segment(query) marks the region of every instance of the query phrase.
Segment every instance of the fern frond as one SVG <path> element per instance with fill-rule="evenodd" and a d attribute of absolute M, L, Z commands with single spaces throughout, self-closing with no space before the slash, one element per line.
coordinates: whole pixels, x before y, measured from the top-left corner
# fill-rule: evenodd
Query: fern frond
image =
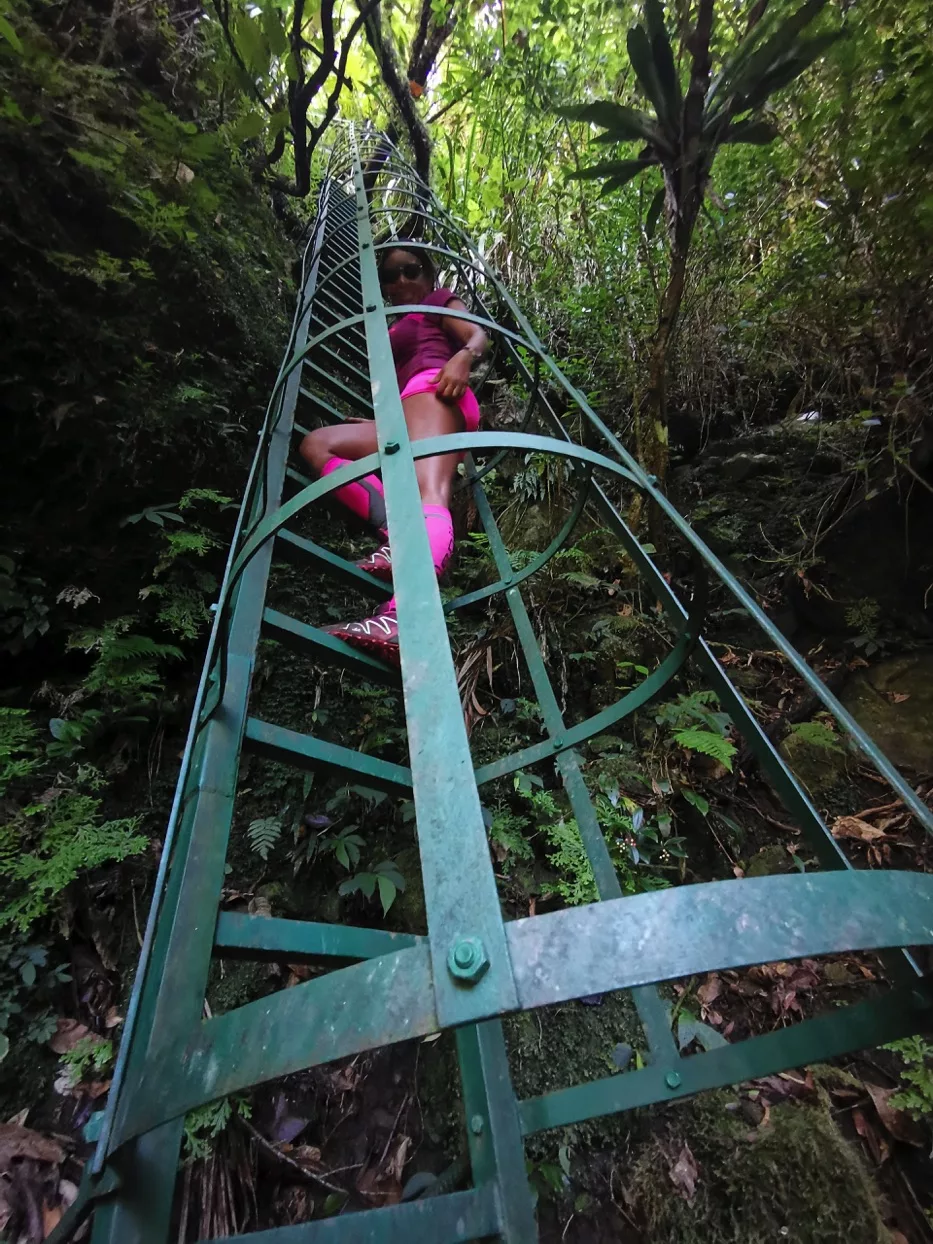
<path fill-rule="evenodd" d="M 731 771 L 731 758 L 736 752 L 735 746 L 728 740 L 719 735 L 707 730 L 691 728 L 678 731 L 674 735 L 675 742 L 689 751 L 697 752 L 711 757 Z"/>
<path fill-rule="evenodd" d="M 247 829 L 247 836 L 252 850 L 258 854 L 263 861 L 267 860 L 272 850 L 280 838 L 284 828 L 284 823 L 280 817 L 269 817 L 252 820 Z"/>

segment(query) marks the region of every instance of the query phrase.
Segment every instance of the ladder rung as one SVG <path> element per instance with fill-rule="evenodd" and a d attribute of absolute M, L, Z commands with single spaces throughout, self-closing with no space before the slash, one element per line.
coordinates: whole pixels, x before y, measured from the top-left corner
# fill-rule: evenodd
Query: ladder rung
<path fill-rule="evenodd" d="M 361 675 L 369 681 L 393 687 L 401 687 L 400 675 L 398 671 L 322 630 L 307 625 L 289 616 L 274 610 L 265 609 L 262 618 L 262 635 L 306 656 L 317 662 L 336 666 Z"/>
<path fill-rule="evenodd" d="M 346 416 L 324 398 L 308 389 L 302 386 L 299 391 L 302 397 L 310 401 L 320 408 L 327 417 L 336 422 L 340 423 L 346 421 Z"/>
<path fill-rule="evenodd" d="M 356 781 L 396 796 L 410 796 L 412 790 L 410 769 L 380 759 L 376 757 L 250 717 L 247 722 L 243 743 L 244 750 L 271 760 L 312 771 L 322 767 L 332 770 L 351 781 Z"/>
<path fill-rule="evenodd" d="M 391 588 L 372 576 L 358 569 L 354 564 L 322 547 L 283 528 L 278 533 L 274 556 L 282 556 L 292 564 L 306 567 L 310 564 L 346 584 L 376 599 L 385 600 L 391 595 Z M 293 478 L 298 477 L 298 472 L 293 472 Z"/>
<path fill-rule="evenodd" d="M 253 916 L 242 913 L 223 912 L 219 915 L 214 945 L 221 958 L 243 957 L 251 959 L 295 959 L 318 958 L 351 962 L 367 959 L 415 946 L 426 939 L 412 935 L 359 927 L 272 917 Z"/>
<path fill-rule="evenodd" d="M 296 1234 L 296 1226 L 285 1226 L 260 1232 L 263 1244 L 321 1244 L 368 1244 L 376 1239 L 381 1244 L 411 1244 L 415 1240 L 429 1241 L 433 1244 L 461 1244 L 480 1239 L 499 1238 L 500 1225 L 494 1184 L 490 1182 L 477 1188 L 445 1195 L 303 1223 Z"/>

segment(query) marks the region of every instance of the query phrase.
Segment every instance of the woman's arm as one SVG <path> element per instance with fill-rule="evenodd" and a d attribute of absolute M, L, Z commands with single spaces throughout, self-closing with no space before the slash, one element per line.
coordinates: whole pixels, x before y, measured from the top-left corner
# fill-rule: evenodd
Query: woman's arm
<path fill-rule="evenodd" d="M 461 349 L 447 362 L 439 375 L 436 392 L 439 398 L 457 401 L 468 388 L 472 363 L 484 354 L 489 338 L 480 326 L 458 318 L 443 316 L 440 322 L 446 333 L 455 340 L 463 343 Z M 454 310 L 467 311 L 466 306 L 459 298 L 453 298 L 446 305 Z"/>

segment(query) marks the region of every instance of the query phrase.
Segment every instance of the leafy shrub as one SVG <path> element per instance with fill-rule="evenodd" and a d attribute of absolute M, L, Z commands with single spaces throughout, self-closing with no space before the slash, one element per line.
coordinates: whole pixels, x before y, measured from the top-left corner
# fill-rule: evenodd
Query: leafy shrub
<path fill-rule="evenodd" d="M 51 912 L 61 892 L 84 872 L 143 852 L 149 840 L 138 832 L 139 816 L 101 822 L 99 816 L 100 800 L 74 790 L 53 790 L 47 791 L 44 801 L 27 806 L 0 830 L 0 928 L 12 926 L 24 933 L 36 919 Z"/>

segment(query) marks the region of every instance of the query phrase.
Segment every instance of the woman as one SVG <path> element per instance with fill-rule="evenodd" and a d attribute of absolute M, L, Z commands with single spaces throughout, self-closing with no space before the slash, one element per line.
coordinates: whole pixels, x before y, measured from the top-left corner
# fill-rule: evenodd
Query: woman
<path fill-rule="evenodd" d="M 411 441 L 478 428 L 480 413 L 477 399 L 469 387 L 471 365 L 484 354 L 488 338 L 480 327 L 453 317 L 411 312 L 396 318 L 389 333 L 407 427 Z M 466 307 L 449 288 L 435 289 L 435 269 L 426 252 L 408 250 L 401 246 L 380 253 L 379 278 L 383 292 L 393 305 L 417 304 L 466 311 Z M 415 462 L 429 542 L 437 575 L 441 575 L 453 553 L 454 537 L 449 505 L 459 455 L 449 454 Z M 323 427 L 308 434 L 299 446 L 302 455 L 320 476 L 377 451 L 376 426 L 373 420 L 352 419 L 340 425 Z M 387 540 L 383 486 L 378 476 L 372 474 L 333 493 L 347 508 L 376 527 L 385 543 L 357 565 L 367 572 L 390 582 L 392 575 L 391 552 Z M 371 618 L 322 628 L 340 639 L 392 662 L 398 663 L 398 631 L 395 596 Z"/>

